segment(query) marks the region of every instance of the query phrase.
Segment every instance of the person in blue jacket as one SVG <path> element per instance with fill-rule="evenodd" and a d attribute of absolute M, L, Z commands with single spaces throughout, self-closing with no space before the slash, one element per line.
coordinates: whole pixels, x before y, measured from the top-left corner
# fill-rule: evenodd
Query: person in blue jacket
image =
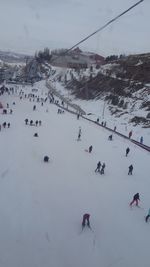
<path fill-rule="evenodd" d="M 143 144 L 143 136 L 141 136 L 140 141 L 141 144 Z"/>

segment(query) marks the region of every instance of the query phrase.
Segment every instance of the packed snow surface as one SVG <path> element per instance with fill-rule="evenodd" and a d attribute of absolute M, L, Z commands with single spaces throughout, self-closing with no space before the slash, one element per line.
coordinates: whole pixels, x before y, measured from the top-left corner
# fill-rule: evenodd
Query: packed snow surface
<path fill-rule="evenodd" d="M 1 164 L 0 181 L 0 261 L 0 266 L 5 267 L 91 267 L 149 267 L 150 235 L 150 223 L 146 224 L 144 218 L 150 207 L 150 154 L 126 140 L 114 135 L 112 141 L 108 141 L 109 132 L 93 124 L 66 112 L 62 114 L 57 114 L 57 107 L 47 101 L 43 106 L 39 103 L 19 98 L 18 94 L 21 88 L 27 95 L 32 88 L 26 87 L 19 87 L 15 95 L 3 95 L 0 99 L 4 106 L 8 103 L 14 114 L 0 115 L 0 125 L 5 121 L 11 123 L 10 129 L 2 127 L 0 134 L 0 145 L 1 149 L 0 160 Z M 92 230 L 85 228 L 82 232 L 81 225 L 83 213 L 89 213 Z M 136 207 L 130 208 L 129 203 L 136 192 L 140 192 L 140 208 Z M 106 164 L 105 174 L 94 173 L 98 160 Z M 42 120 L 42 126 L 33 126 L 25 125 L 25 118 L 32 120 Z M 46 97 L 46 89 L 41 89 L 39 82 L 37 94 Z M 130 163 L 134 168 L 132 177 L 127 175 Z M 42 159 L 46 154 L 50 157 L 50 163 L 44 163 Z M 82 130 L 81 141 L 77 141 L 79 126 Z M 85 151 L 92 144 L 93 150 L 91 154 Z M 130 154 L 125 158 L 125 151 L 130 146 Z M 40 137 L 33 137 L 36 131 Z M 37 109 L 33 112 L 33 104 Z"/>

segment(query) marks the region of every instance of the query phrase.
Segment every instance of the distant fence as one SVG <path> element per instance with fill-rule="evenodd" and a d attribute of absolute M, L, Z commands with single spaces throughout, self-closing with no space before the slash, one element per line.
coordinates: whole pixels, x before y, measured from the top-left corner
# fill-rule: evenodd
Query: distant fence
<path fill-rule="evenodd" d="M 61 102 L 62 100 L 65 104 L 66 102 L 66 105 L 71 107 L 72 108 L 78 113 L 84 115 L 86 115 L 85 111 L 83 109 L 82 110 L 80 106 L 72 103 L 67 99 L 63 96 L 53 87 L 52 86 L 50 83 L 50 82 L 47 81 L 46 84 L 47 88 L 49 89 L 51 94 L 53 94 L 57 97 L 61 99 Z"/>
<path fill-rule="evenodd" d="M 19 82 L 11 81 L 7 81 L 7 84 L 22 85 L 32 85 L 32 83 L 30 82 Z"/>

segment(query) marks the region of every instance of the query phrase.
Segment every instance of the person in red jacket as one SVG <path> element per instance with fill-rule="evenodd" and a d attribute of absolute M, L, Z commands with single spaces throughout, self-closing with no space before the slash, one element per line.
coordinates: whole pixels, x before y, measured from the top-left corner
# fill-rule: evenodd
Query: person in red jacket
<path fill-rule="evenodd" d="M 83 217 L 82 224 L 82 228 L 83 228 L 87 225 L 90 229 L 90 224 L 89 217 L 90 219 L 90 214 L 84 214 Z"/>

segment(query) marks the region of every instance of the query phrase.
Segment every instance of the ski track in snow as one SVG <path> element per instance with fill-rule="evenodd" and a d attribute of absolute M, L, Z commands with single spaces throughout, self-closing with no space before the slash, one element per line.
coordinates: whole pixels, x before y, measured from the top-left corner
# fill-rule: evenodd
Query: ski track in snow
<path fill-rule="evenodd" d="M 149 175 L 150 171 L 150 155 L 127 141 L 115 136 L 112 142 L 108 141 L 109 132 L 85 121 L 65 112 L 64 114 L 57 114 L 57 106 L 47 103 L 41 104 L 24 99 L 20 100 L 18 96 L 5 95 L 0 98 L 5 107 L 7 102 L 13 110 L 13 115 L 0 115 L 0 123 L 7 122 L 11 123 L 10 129 L 3 129 L 0 133 L 0 144 L 2 153 L 0 154 L 1 170 L 0 201 L 0 227 L 1 231 L 0 246 L 0 266 L 5 267 L 82 267 L 100 267 L 149 267 L 149 251 L 150 243 L 149 232 L 150 223 L 146 224 L 144 219 L 150 205 L 150 199 L 149 195 L 150 181 Z M 90 218 L 92 230 L 86 228 L 80 233 L 82 217 L 85 212 L 92 214 Z M 99 160 L 106 163 L 105 175 L 95 174 L 94 170 Z M 134 207 L 130 209 L 129 204 L 136 192 L 140 193 L 140 208 Z M 42 120 L 42 126 L 26 126 L 24 122 L 25 118 L 36 120 Z M 33 86 L 39 89 L 38 94 L 42 91 L 42 97 L 46 96 L 47 90 L 41 81 Z M 133 175 L 128 177 L 128 167 L 132 163 L 134 167 Z M 82 130 L 81 141 L 77 142 L 79 126 Z M 125 150 L 127 146 L 131 147 L 129 155 L 125 158 Z M 49 163 L 44 163 L 43 158 L 47 154 L 50 158 Z M 92 153 L 84 153 L 91 144 L 93 148 Z M 22 88 L 27 94 L 32 88 L 28 87 Z M 37 110 L 33 111 L 33 104 L 37 105 Z M 36 131 L 40 137 L 32 137 Z M 11 105 L 15 100 L 16 106 Z"/>

